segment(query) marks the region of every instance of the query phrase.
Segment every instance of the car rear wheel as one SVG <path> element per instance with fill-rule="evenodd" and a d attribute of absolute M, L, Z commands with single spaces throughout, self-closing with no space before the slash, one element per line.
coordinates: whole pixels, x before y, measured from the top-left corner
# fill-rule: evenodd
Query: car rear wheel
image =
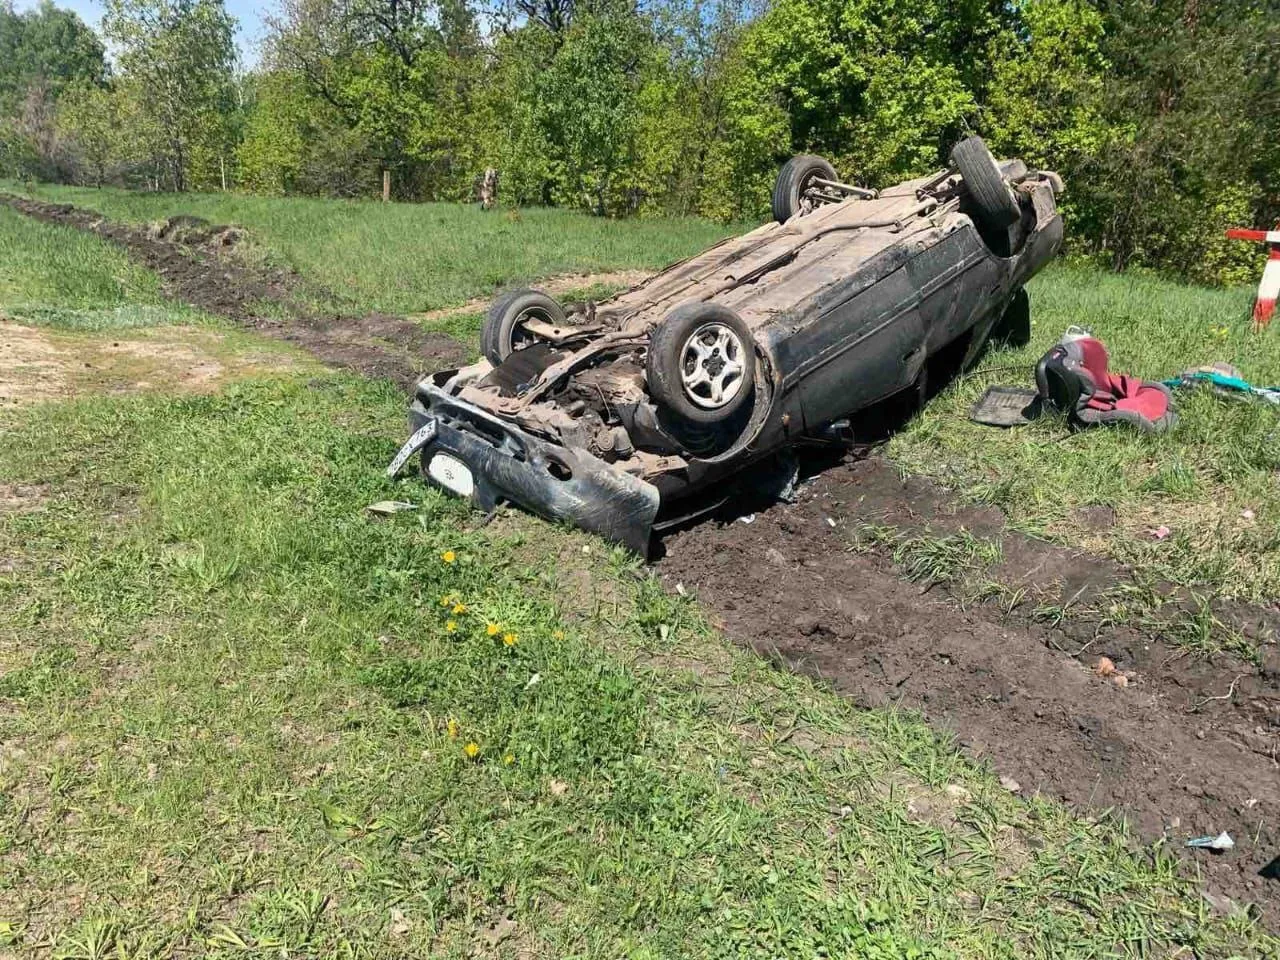
<path fill-rule="evenodd" d="M 755 367 L 754 340 L 745 322 L 728 307 L 711 303 L 694 303 L 675 308 L 651 333 L 646 368 L 647 381 L 650 394 L 664 412 L 687 424 L 714 425 L 730 420 L 749 400 L 754 389 Z"/>
<path fill-rule="evenodd" d="M 780 170 L 772 195 L 772 210 L 775 221 L 784 223 L 797 213 L 806 212 L 806 195 L 815 188 L 814 179 L 834 181 L 838 179 L 834 167 L 822 157 L 811 155 L 798 155 L 787 161 Z M 815 205 L 813 199 L 808 199 L 808 209 Z"/>
<path fill-rule="evenodd" d="M 484 356 L 495 366 L 501 364 L 512 352 L 532 344 L 536 338 L 524 325 L 530 320 L 537 320 L 557 325 L 565 323 L 565 313 L 563 307 L 549 295 L 537 290 L 521 289 L 502 296 L 492 304 L 481 331 L 481 349 Z"/>
<path fill-rule="evenodd" d="M 1020 218 L 1020 210 L 1017 200 L 994 157 L 981 138 L 974 136 L 956 143 L 951 154 L 951 161 L 962 176 L 970 200 L 971 214 L 981 227 L 996 231 L 1005 230 Z"/>

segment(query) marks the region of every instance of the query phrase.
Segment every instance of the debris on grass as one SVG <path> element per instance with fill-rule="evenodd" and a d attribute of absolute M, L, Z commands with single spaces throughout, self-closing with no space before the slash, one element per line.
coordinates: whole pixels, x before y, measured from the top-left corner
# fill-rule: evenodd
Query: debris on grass
<path fill-rule="evenodd" d="M 364 509 L 373 516 L 389 516 L 400 512 L 416 510 L 418 505 L 405 501 L 382 500 L 371 504 Z"/>

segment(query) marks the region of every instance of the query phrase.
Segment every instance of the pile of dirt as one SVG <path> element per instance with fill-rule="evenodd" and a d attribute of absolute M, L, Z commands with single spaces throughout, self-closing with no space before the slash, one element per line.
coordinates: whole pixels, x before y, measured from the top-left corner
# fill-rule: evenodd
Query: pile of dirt
<path fill-rule="evenodd" d="M 79 228 L 118 244 L 160 277 L 167 296 L 295 344 L 332 366 L 353 370 L 368 376 L 389 378 L 408 390 L 427 372 L 465 362 L 467 349 L 445 334 L 425 331 L 416 323 L 382 314 L 354 315 L 318 313 L 299 304 L 300 278 L 291 270 L 253 265 L 241 258 L 226 255 L 243 237 L 239 228 L 211 225 L 197 217 L 175 217 L 148 228 L 112 222 L 89 210 L 0 193 L 0 201 L 37 220 Z"/>
<path fill-rule="evenodd" d="M 936 727 L 953 732 L 964 749 L 1016 783 L 1020 793 L 1055 796 L 1088 812 L 1113 807 L 1146 839 L 1165 837 L 1171 848 L 1194 859 L 1214 892 L 1259 907 L 1269 925 L 1280 924 L 1280 879 L 1270 879 L 1280 856 L 1280 679 L 1270 647 L 1262 669 L 1225 657 L 1198 659 L 1130 630 L 1089 631 L 1082 641 L 1079 625 L 1045 626 L 1017 610 L 1009 613 L 992 603 L 960 605 L 944 591 L 905 581 L 886 556 L 852 550 L 849 535 L 867 522 L 907 522 L 948 512 L 938 488 L 900 480 L 888 464 L 872 458 L 838 466 L 801 488 L 800 500 L 758 512 L 751 523 L 706 524 L 668 537 L 658 569 L 667 582 L 691 588 L 725 634 L 788 667 L 823 679 L 862 705 L 917 707 Z M 1113 575 L 1095 559 L 1005 532 L 1006 553 L 1026 576 L 1073 591 Z M 1237 846 L 1224 854 L 1185 850 L 1187 838 L 1229 831 Z M 1003 526 L 997 511 L 951 515 L 981 530 Z"/>

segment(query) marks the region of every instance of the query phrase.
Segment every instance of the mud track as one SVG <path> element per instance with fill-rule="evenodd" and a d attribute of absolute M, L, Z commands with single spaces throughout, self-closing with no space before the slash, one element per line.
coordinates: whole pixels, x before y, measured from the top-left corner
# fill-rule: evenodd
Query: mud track
<path fill-rule="evenodd" d="M 883 552 L 858 552 L 849 541 L 862 524 L 875 523 L 906 529 L 956 530 L 1002 537 L 1005 557 L 999 579 L 1081 597 L 1104 590 L 1125 572 L 1103 561 L 1004 531 L 998 510 L 956 510 L 932 483 L 900 480 L 891 465 L 875 457 L 834 467 L 803 487 L 797 503 L 775 505 L 744 522 L 709 523 L 667 538 L 657 568 L 669 585 L 690 588 L 726 634 L 790 668 L 824 679 L 863 706 L 897 704 L 922 711 L 935 727 L 952 732 L 966 752 L 1016 782 L 1022 794 L 1058 797 L 1088 813 L 1112 808 L 1145 840 L 1163 839 L 1204 873 L 1211 898 L 1225 895 L 1241 906 L 1254 902 L 1270 927 L 1280 926 L 1280 877 L 1266 876 L 1280 866 L 1280 670 L 1274 645 L 1267 647 L 1263 669 L 1226 657 L 1202 660 L 1129 629 L 1101 629 L 1087 621 L 1049 628 L 1018 609 L 1007 613 L 994 603 L 960 604 L 943 589 L 906 581 Z M 1238 846 L 1223 855 L 1184 849 L 1186 839 L 1228 830 Z M 1123 689 L 1093 671 L 1102 654 L 1136 675 Z"/>
<path fill-rule="evenodd" d="M 237 228 L 209 226 L 191 218 L 173 218 L 157 230 L 108 221 L 95 212 L 65 204 L 53 204 L 0 193 L 0 202 L 40 221 L 74 227 L 98 235 L 117 244 L 160 276 L 166 293 L 173 298 L 301 347 L 329 365 L 391 380 L 408 390 L 427 372 L 465 362 L 469 351 L 461 344 L 444 334 L 427 331 L 411 321 L 383 314 L 348 315 L 316 312 L 302 305 L 297 295 L 301 278 L 286 269 L 256 267 L 232 255 L 229 249 L 241 238 Z"/>
<path fill-rule="evenodd" d="M 1233 623 L 1264 643 L 1261 669 L 1225 656 L 1201 660 L 1134 630 L 1106 628 L 1086 620 L 1049 627 L 1035 621 L 1024 605 L 1009 612 L 994 603 L 961 604 L 942 587 L 927 589 L 905 580 L 883 552 L 856 552 L 849 538 L 864 523 L 940 533 L 961 529 L 1002 540 L 1004 559 L 998 579 L 1083 604 L 1128 575 L 1115 565 L 1008 532 L 998 510 L 958 510 L 936 486 L 921 480 L 902 481 L 886 462 L 873 457 L 834 466 L 803 488 L 798 502 L 761 510 L 752 522 L 707 523 L 667 537 L 657 569 L 670 586 L 690 587 L 725 634 L 788 667 L 819 677 L 864 706 L 896 704 L 920 710 L 937 727 L 952 732 L 965 750 L 1016 782 L 1021 793 L 1058 797 L 1088 813 L 1110 810 L 1130 823 L 1143 841 L 1160 840 L 1202 873 L 1214 909 L 1253 903 L 1269 927 L 1280 927 L 1280 658 L 1275 642 L 1277 611 L 1249 607 L 1231 612 Z M 117 242 L 160 275 L 171 296 L 298 345 L 330 364 L 411 386 L 422 372 L 458 362 L 467 352 L 458 342 L 397 317 L 320 315 L 296 309 L 297 277 L 287 271 L 256 269 L 221 249 L 237 240 L 235 229 L 174 222 L 159 232 L 107 222 L 91 211 L 0 195 L 0 200 L 37 219 L 78 227 Z M 1184 849 L 1187 837 L 1230 831 L 1236 848 L 1220 855 Z M 1123 689 L 1092 671 L 1102 654 L 1135 676 Z"/>

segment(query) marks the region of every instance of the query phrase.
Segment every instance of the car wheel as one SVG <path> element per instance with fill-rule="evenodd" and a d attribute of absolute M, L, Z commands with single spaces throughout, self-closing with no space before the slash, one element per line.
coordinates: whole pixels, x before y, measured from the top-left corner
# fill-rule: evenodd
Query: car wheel
<path fill-rule="evenodd" d="M 754 339 L 747 325 L 735 312 L 721 305 L 710 303 L 693 303 L 675 308 L 651 333 L 646 368 L 649 392 L 663 412 L 687 424 L 700 425 L 719 424 L 732 418 L 748 401 L 753 393 L 755 373 Z"/>
<path fill-rule="evenodd" d="M 822 157 L 811 155 L 799 155 L 790 159 L 782 166 L 776 181 L 772 196 L 772 210 L 775 221 L 784 223 L 797 213 L 805 212 L 805 193 L 811 188 L 813 179 L 837 180 L 837 175 L 833 166 Z"/>
<path fill-rule="evenodd" d="M 531 344 L 536 339 L 523 325 L 529 320 L 539 320 L 554 324 L 564 324 L 565 311 L 557 301 L 543 292 L 531 289 L 522 289 L 504 295 L 493 303 L 483 325 L 481 335 L 481 349 L 484 356 L 495 366 L 499 365 L 513 352 Z"/>
<path fill-rule="evenodd" d="M 951 154 L 951 161 L 961 174 L 971 202 L 971 213 L 981 226 L 993 230 L 1004 230 L 1020 218 L 1018 202 L 995 159 L 981 138 L 974 136 L 956 143 Z"/>

